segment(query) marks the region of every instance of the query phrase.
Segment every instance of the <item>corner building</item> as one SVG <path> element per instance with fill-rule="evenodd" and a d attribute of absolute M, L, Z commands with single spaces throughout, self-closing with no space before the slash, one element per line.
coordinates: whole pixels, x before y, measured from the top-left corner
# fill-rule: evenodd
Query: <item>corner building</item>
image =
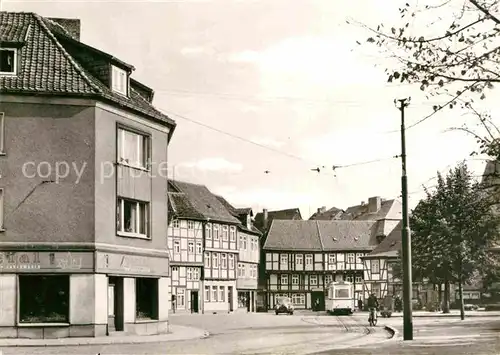
<path fill-rule="evenodd" d="M 167 231 L 166 171 L 158 171 L 167 162 L 167 148 L 176 123 L 153 107 L 153 90 L 131 78 L 133 66 L 97 49 L 80 42 L 80 21 L 75 19 L 48 19 L 32 13 L 0 12 L 0 300 L 0 337 L 39 338 L 88 337 L 104 336 L 119 332 L 134 334 L 155 334 L 167 332 L 168 325 L 169 256 L 165 238 Z"/>

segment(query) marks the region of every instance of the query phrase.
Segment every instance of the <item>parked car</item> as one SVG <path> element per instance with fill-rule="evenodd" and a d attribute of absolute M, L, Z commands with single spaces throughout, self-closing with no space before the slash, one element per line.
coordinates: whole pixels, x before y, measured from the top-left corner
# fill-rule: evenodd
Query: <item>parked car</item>
<path fill-rule="evenodd" d="M 289 297 L 282 297 L 277 300 L 277 302 L 275 308 L 275 314 L 277 315 L 281 313 L 286 313 L 292 315 L 293 315 L 294 309 L 293 303 Z"/>
<path fill-rule="evenodd" d="M 479 307 L 478 305 L 472 304 L 464 304 L 464 310 L 471 311 L 477 311 Z"/>

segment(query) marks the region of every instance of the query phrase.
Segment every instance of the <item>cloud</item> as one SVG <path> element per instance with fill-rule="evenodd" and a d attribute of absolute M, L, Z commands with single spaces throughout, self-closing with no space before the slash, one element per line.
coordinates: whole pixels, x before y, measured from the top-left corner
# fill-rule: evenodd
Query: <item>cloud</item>
<path fill-rule="evenodd" d="M 208 158 L 204 159 L 194 162 L 190 162 L 179 164 L 184 167 L 199 169 L 203 171 L 220 172 L 239 172 L 243 170 L 243 166 L 241 164 L 229 162 L 229 161 L 223 158 L 219 157 L 212 158 Z"/>
<path fill-rule="evenodd" d="M 192 47 L 185 47 L 181 49 L 181 54 L 185 56 L 193 56 L 203 54 L 213 54 L 213 50 L 212 49 L 201 46 L 194 46 Z"/>
<path fill-rule="evenodd" d="M 279 148 L 283 146 L 285 144 L 282 142 L 278 141 L 271 138 L 261 137 L 254 137 L 256 138 L 252 138 L 251 141 L 257 144 L 266 146 L 274 148 Z"/>

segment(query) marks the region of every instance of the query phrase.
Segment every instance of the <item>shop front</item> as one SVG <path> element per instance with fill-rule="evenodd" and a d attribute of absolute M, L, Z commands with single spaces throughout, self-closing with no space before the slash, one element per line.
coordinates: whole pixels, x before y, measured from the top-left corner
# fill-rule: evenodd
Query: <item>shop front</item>
<path fill-rule="evenodd" d="M 167 298 L 168 277 L 168 260 L 161 258 L 141 257 L 137 258 L 126 255 L 96 253 L 92 251 L 14 251 L 0 253 L 0 295 L 2 311 L 0 315 L 0 338 L 50 338 L 106 336 L 113 331 L 123 330 L 139 334 L 159 333 L 167 330 L 168 302 L 161 302 L 162 297 Z M 112 312 L 114 317 L 110 327 L 109 316 Z M 141 260 L 137 265 L 133 263 L 137 260 Z M 162 276 L 163 269 L 167 270 Z"/>
<path fill-rule="evenodd" d="M 257 312 L 257 282 L 253 279 L 249 279 L 239 278 L 237 281 L 238 303 L 238 312 Z"/>

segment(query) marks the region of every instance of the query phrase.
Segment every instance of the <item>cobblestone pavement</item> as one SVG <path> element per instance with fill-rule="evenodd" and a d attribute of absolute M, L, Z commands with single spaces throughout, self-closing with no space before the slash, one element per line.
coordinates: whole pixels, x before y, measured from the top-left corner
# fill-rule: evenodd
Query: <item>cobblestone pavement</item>
<path fill-rule="evenodd" d="M 366 328 L 366 315 L 357 315 L 350 317 L 343 317 L 304 315 L 241 314 L 231 315 L 175 315 L 169 320 L 174 324 L 203 328 L 213 333 L 208 339 L 141 344 L 67 347 L 51 347 L 8 348 L 0 349 L 5 354 L 96 354 L 106 355 L 115 354 L 330 354 L 334 355 L 397 354 L 451 354 L 455 355 L 468 354 L 500 354 L 500 317 L 469 318 L 464 321 L 452 318 L 414 318 L 414 341 L 404 343 L 399 336 L 395 339 L 387 339 L 388 335 L 383 329 L 383 323 L 389 324 L 402 334 L 402 318 L 379 319 L 379 325 L 368 332 Z"/>

